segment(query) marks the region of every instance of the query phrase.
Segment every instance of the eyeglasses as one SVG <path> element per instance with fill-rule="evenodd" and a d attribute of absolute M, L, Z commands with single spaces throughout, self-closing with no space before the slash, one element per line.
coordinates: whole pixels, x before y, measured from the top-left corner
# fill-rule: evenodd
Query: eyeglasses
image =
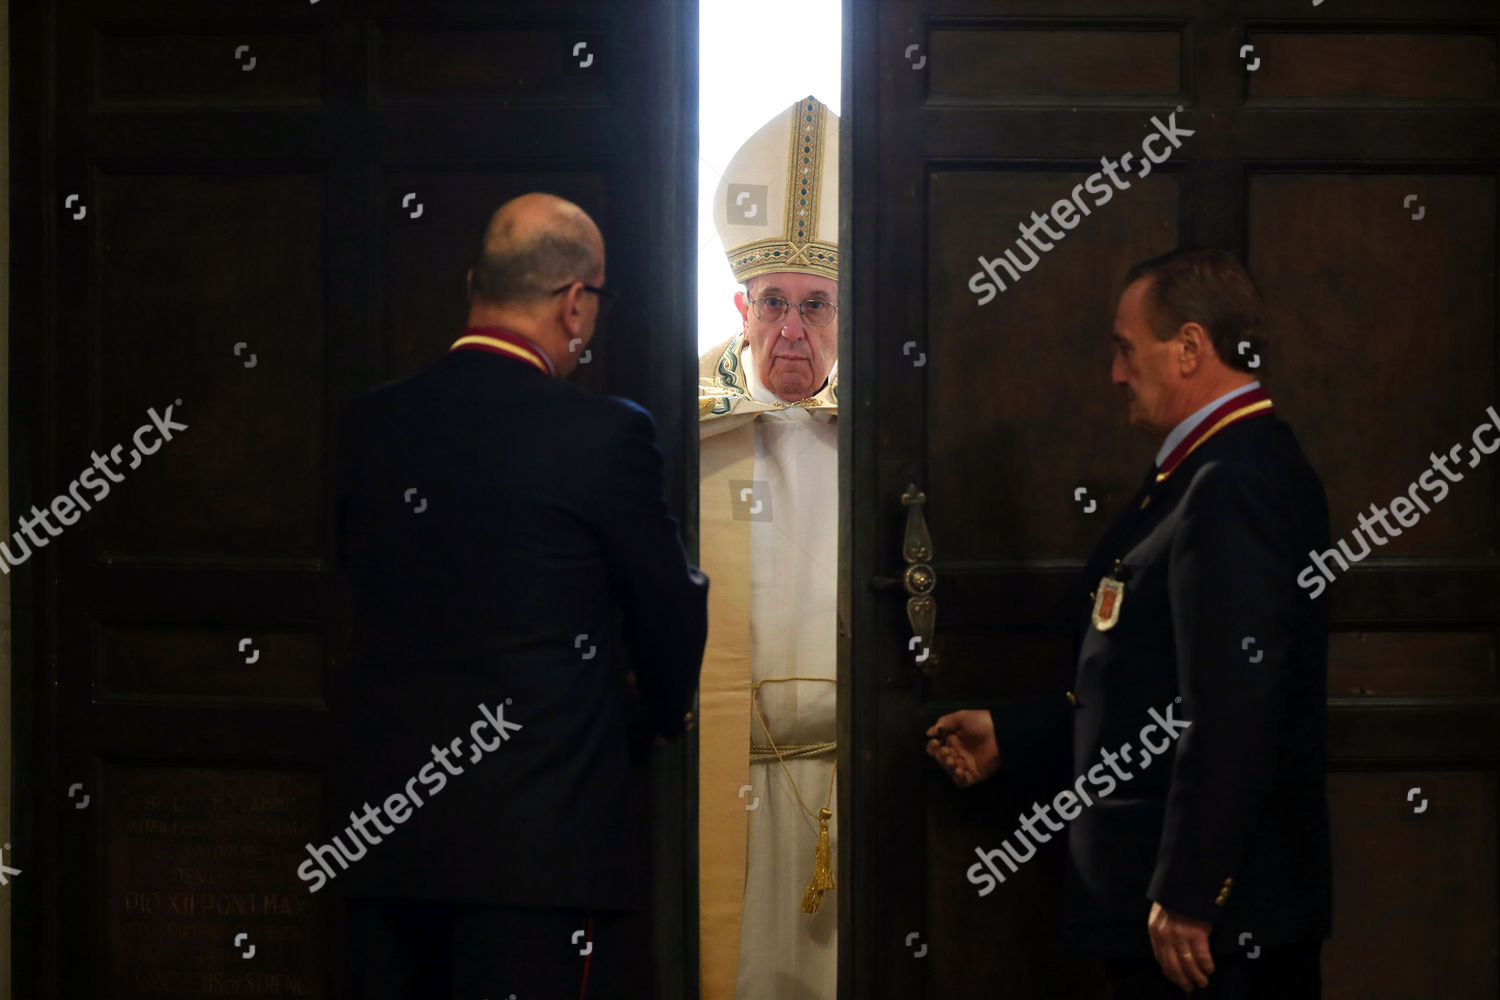
<path fill-rule="evenodd" d="M 605 287 L 582 284 L 584 291 L 592 293 L 599 297 L 599 303 L 598 318 L 602 320 L 609 311 L 615 300 L 617 293 Z M 574 286 L 578 282 L 572 282 L 551 291 L 549 295 L 561 294 Z"/>
<path fill-rule="evenodd" d="M 813 298 L 795 304 L 805 325 L 816 327 L 823 327 L 833 322 L 837 314 L 837 305 L 829 300 Z M 778 322 L 786 316 L 791 303 L 785 298 L 774 295 L 767 295 L 759 298 L 750 298 L 756 318 L 763 322 Z"/>

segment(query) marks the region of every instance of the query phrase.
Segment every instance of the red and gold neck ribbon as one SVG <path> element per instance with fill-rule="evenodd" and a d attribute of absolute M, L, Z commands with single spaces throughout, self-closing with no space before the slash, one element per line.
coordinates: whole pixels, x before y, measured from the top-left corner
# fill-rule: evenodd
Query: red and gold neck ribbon
<path fill-rule="evenodd" d="M 1184 461 L 1191 452 L 1219 431 L 1233 423 L 1257 415 L 1274 413 L 1274 409 L 1267 392 L 1261 386 L 1228 400 L 1210 412 L 1187 437 L 1177 444 L 1167 456 L 1156 478 L 1156 482 L 1162 482 Z"/>
<path fill-rule="evenodd" d="M 451 345 L 450 350 L 471 349 L 482 350 L 519 359 L 535 366 L 545 374 L 554 375 L 555 371 L 551 360 L 532 341 L 522 335 L 503 328 L 493 327 L 470 327 Z"/>

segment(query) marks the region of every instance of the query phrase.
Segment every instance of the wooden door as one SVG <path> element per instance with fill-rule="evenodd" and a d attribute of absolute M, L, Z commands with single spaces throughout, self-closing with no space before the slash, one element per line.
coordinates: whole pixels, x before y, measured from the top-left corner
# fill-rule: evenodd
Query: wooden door
<path fill-rule="evenodd" d="M 843 364 L 852 400 L 842 421 L 846 508 L 840 711 L 845 827 L 842 997 L 1100 996 L 1098 971 L 1058 950 L 1059 857 L 1044 856 L 983 899 L 966 877 L 976 846 L 999 843 L 1022 803 L 966 803 L 924 754 L 922 731 L 944 710 L 1067 686 L 1074 656 L 1062 602 L 1092 545 L 1138 483 L 1155 447 L 1129 431 L 1109 371 L 1108 339 L 1119 282 L 1128 265 L 1181 244 L 1224 247 L 1242 255 L 1276 314 L 1262 379 L 1327 486 L 1334 538 L 1347 536 L 1360 513 L 1403 493 L 1436 453 L 1462 443 L 1465 477 L 1429 516 L 1332 583 L 1330 794 L 1335 856 L 1335 933 L 1323 956 L 1329 998 L 1497 995 L 1497 828 L 1500 697 L 1495 668 L 1500 586 L 1495 460 L 1467 467 L 1470 437 L 1497 398 L 1497 28 L 1494 4 L 1472 0 L 1373 0 L 1357 8 L 1297 0 L 1200 4 L 1173 0 L 884 0 L 847 3 Z M 921 488 L 934 551 L 936 647 L 917 665 L 900 586 L 907 485 Z M 1134 156 L 1108 202 L 1095 198 L 1029 270 L 984 272 L 1027 224 L 1126 151 Z M 1143 139 L 1172 117 L 1184 134 L 1141 176 Z"/>
<path fill-rule="evenodd" d="M 15 63 L 12 492 L 17 513 L 49 504 L 100 454 L 121 443 L 122 479 L 15 575 L 17 811 L 6 859 L 15 865 L 15 997 L 340 996 L 340 914 L 294 874 L 306 842 L 323 842 L 330 681 L 342 647 L 333 562 L 329 450 L 337 412 L 356 393 L 438 359 L 466 320 L 464 273 L 490 212 L 510 196 L 540 188 L 576 200 L 600 223 L 609 246 L 608 282 L 625 293 L 577 378 L 594 389 L 631 396 L 655 411 L 674 507 L 688 526 L 698 519 L 681 484 L 695 480 L 693 297 L 678 278 L 692 271 L 696 90 L 696 6 L 682 0 L 641 4 L 408 0 L 63 0 L 12 6 Z M 638 790 L 656 801 L 657 896 L 625 932 L 638 997 L 684 995 L 691 930 L 687 750 L 678 747 L 635 769 Z M 172 438 L 134 432 L 171 408 Z"/>

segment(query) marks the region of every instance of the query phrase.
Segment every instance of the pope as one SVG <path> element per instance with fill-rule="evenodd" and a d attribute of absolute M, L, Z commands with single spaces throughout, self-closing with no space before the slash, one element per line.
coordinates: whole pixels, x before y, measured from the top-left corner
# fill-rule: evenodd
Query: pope
<path fill-rule="evenodd" d="M 716 582 L 710 597 L 710 638 L 700 678 L 700 982 L 703 1000 L 835 999 L 837 974 L 836 851 L 836 633 L 838 493 L 837 425 L 838 273 L 837 116 L 811 96 L 780 112 L 740 148 L 723 175 L 715 201 L 716 222 L 731 269 L 743 288 L 735 297 L 740 329 L 700 358 L 700 552 L 704 569 Z"/>

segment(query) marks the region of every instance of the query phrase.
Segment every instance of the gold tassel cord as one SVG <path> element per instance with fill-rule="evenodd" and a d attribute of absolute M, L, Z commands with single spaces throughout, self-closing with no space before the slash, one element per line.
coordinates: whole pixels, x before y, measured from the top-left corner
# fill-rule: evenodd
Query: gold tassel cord
<path fill-rule="evenodd" d="M 830 843 L 828 821 L 832 814 L 828 808 L 822 808 L 819 813 L 819 832 L 813 873 L 804 895 L 801 908 L 804 913 L 814 913 L 819 909 L 824 891 L 835 888 L 831 870 Z"/>
<path fill-rule="evenodd" d="M 761 715 L 756 697 L 760 684 L 769 681 L 812 680 L 832 681 L 831 678 L 791 676 L 782 678 L 768 678 L 752 684 L 752 706 L 765 734 L 771 750 L 776 757 L 801 808 L 811 818 L 817 818 L 819 829 L 812 875 L 800 906 L 803 913 L 814 913 L 819 909 L 824 892 L 836 888 L 832 874 L 829 823 L 832 813 L 830 806 L 837 773 L 837 762 L 832 770 L 827 798 L 824 806 L 815 817 L 806 806 L 785 764 L 781 750 L 777 748 Z"/>

